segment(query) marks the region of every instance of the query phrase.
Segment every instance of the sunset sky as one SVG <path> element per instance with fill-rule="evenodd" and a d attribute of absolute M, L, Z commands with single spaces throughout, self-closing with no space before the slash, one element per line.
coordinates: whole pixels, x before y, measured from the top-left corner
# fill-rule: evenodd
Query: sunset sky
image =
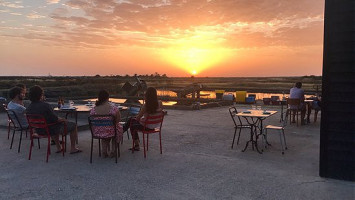
<path fill-rule="evenodd" d="M 0 0 L 0 75 L 52 75 L 56 76 L 67 75 L 116 75 L 151 74 L 156 72 L 170 76 L 189 76 L 194 73 L 198 76 L 222 77 L 241 76 L 282 76 L 321 75 L 322 68 L 324 0 L 21 0 Z"/>

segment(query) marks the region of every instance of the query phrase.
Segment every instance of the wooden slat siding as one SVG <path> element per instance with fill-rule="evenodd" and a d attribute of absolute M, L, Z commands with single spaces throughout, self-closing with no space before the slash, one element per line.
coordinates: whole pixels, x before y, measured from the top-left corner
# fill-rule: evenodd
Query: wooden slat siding
<path fill-rule="evenodd" d="M 355 0 L 325 0 L 325 6 L 324 39 L 324 46 L 322 96 L 323 105 L 321 115 L 320 153 L 320 176 L 338 179 L 354 181 L 355 167 L 354 161 L 355 155 L 355 102 L 355 67 L 354 63 L 355 55 Z"/>

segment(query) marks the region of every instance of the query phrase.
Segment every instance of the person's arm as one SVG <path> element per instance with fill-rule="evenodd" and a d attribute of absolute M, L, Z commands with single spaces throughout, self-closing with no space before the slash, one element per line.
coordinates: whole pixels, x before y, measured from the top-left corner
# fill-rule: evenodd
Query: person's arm
<path fill-rule="evenodd" d="M 141 119 L 145 112 L 146 108 L 145 107 L 145 103 L 140 110 L 140 111 L 136 117 L 137 120 L 139 121 Z"/>
<path fill-rule="evenodd" d="M 119 110 L 116 106 L 117 109 L 116 114 L 115 118 L 116 116 L 116 120 L 118 123 L 121 119 L 121 115 Z"/>
<path fill-rule="evenodd" d="M 58 121 L 59 119 L 57 115 L 55 113 L 53 109 L 50 105 L 51 104 L 45 103 L 46 107 L 45 106 L 46 112 L 45 111 L 46 115 L 45 117 L 48 123 L 53 123 Z"/>

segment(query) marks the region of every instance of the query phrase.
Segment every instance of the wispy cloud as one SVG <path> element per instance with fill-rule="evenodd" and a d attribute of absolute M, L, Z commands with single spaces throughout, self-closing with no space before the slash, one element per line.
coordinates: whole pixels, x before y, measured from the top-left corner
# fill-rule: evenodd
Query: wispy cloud
<path fill-rule="evenodd" d="M 24 8 L 24 6 L 23 6 L 21 1 L 10 2 L 6 1 L 0 1 L 0 6 L 2 6 L 10 8 Z"/>
<path fill-rule="evenodd" d="M 41 15 L 34 11 L 26 16 L 28 17 L 26 18 L 32 19 L 36 19 L 45 18 L 46 16 Z"/>
<path fill-rule="evenodd" d="M 56 4 L 60 2 L 60 0 L 47 0 L 47 4 Z"/>

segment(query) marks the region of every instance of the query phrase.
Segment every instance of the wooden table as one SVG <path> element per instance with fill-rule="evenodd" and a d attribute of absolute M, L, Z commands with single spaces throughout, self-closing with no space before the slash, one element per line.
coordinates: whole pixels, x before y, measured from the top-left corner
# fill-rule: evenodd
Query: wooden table
<path fill-rule="evenodd" d="M 247 142 L 245 148 L 241 151 L 243 152 L 246 150 L 250 142 L 252 144 L 252 148 L 254 151 L 254 145 L 256 149 L 260 154 L 262 153 L 258 148 L 257 142 L 258 138 L 259 135 L 262 135 L 263 127 L 263 120 L 277 113 L 277 111 L 267 111 L 265 112 L 261 110 L 244 110 L 246 111 L 239 112 L 235 115 L 237 116 L 245 118 L 247 122 L 251 127 L 250 139 Z M 258 134 L 257 133 L 257 129 L 259 129 L 260 133 Z M 255 140 L 254 138 L 255 136 Z"/>

